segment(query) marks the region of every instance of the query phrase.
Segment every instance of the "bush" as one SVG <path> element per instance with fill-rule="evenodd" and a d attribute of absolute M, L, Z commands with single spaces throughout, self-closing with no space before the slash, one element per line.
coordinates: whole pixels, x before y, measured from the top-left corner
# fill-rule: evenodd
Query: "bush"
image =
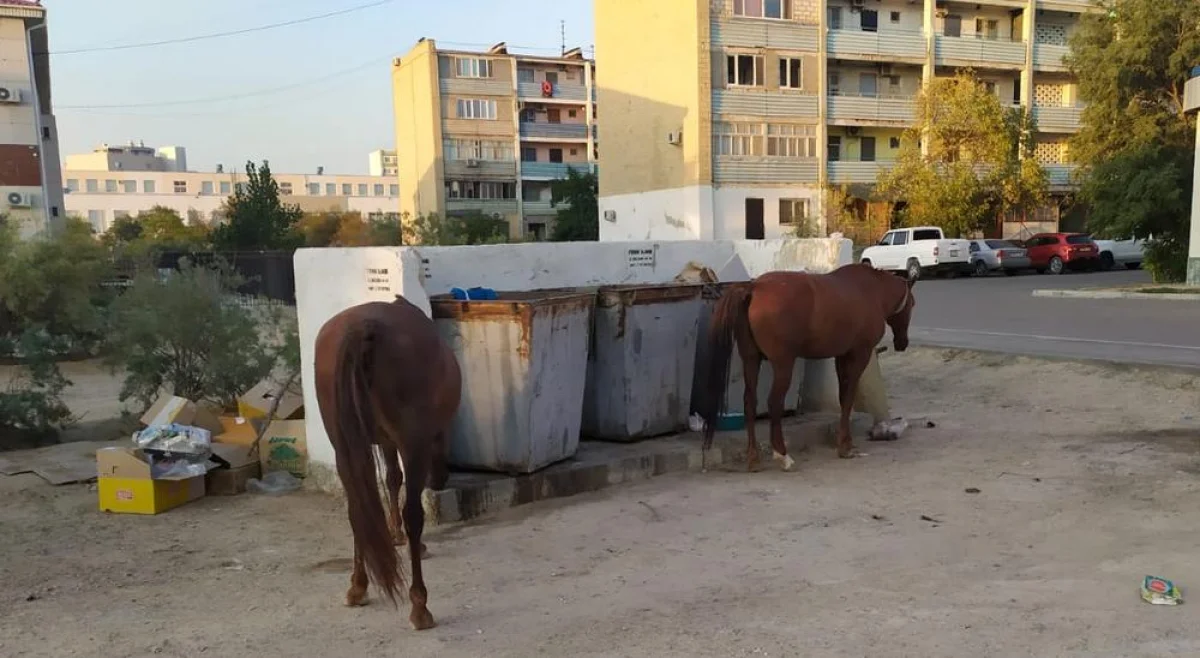
<path fill-rule="evenodd" d="M 39 332 L 28 332 L 19 339 L 13 351 L 24 355 L 23 369 L 0 394 L 0 449 L 12 449 L 27 446 L 51 438 L 74 421 L 69 410 L 62 399 L 62 393 L 71 383 L 62 374 L 54 360 L 53 350 L 46 334 Z"/>
<path fill-rule="evenodd" d="M 1145 243 L 1143 265 L 1150 273 L 1154 281 L 1158 283 L 1179 283 L 1186 281 L 1188 258 L 1188 242 L 1172 238 L 1154 238 Z"/>
<path fill-rule="evenodd" d="M 185 259 L 178 270 L 165 277 L 147 271 L 135 278 L 132 286 L 114 305 L 106 361 L 112 368 L 125 370 L 125 379 L 120 396 L 121 401 L 133 398 L 149 406 L 164 386 L 178 395 L 189 399 L 215 402 L 226 408 L 232 407 L 239 395 L 270 373 L 279 359 L 279 350 L 270 339 L 260 335 L 257 315 L 235 302 L 234 291 L 244 282 L 224 262 L 210 268 L 193 265 Z"/>

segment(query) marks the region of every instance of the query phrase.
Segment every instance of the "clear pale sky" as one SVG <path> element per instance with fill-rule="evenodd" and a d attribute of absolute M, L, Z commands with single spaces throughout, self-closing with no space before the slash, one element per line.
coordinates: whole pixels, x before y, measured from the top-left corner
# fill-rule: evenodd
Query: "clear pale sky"
<path fill-rule="evenodd" d="M 402 55 L 421 37 L 434 38 L 443 48 L 475 48 L 505 40 L 513 51 L 550 55 L 560 51 L 560 20 L 566 20 L 566 47 L 582 46 L 590 56 L 593 39 L 591 0 L 403 0 L 321 20 L 241 35 L 143 48 L 70 54 L 55 52 L 182 38 L 288 21 L 368 4 L 374 0 L 42 0 L 48 11 L 53 97 L 63 155 L 91 150 L 96 144 L 141 140 L 148 146 L 186 146 L 191 170 L 212 171 L 218 162 L 241 171 L 246 160 L 269 160 L 275 172 L 309 173 L 324 165 L 326 173 L 367 173 L 367 153 L 378 148 L 394 148 L 389 58 Z M 282 91 L 213 102 L 183 102 L 233 96 L 289 86 Z"/>

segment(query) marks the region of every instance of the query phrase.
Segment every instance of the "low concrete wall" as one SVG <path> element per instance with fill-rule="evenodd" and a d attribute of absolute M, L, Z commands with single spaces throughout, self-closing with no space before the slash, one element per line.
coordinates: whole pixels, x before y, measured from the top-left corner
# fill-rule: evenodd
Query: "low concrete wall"
<path fill-rule="evenodd" d="M 314 344 L 317 332 L 328 319 L 345 308 L 370 301 L 390 301 L 399 294 L 429 312 L 428 295 L 448 292 L 453 287 L 483 286 L 506 291 L 629 283 L 669 283 L 692 262 L 724 273 L 723 280 L 741 280 L 775 270 L 804 270 L 825 273 L 851 261 L 852 242 L 842 239 L 782 240 L 758 241 L 677 241 L 649 242 L 543 243 L 465 247 L 383 247 L 298 250 L 295 256 L 298 317 L 309 450 L 316 486 L 336 488 L 336 478 L 330 476 L 335 459 L 316 403 L 313 372 Z"/>

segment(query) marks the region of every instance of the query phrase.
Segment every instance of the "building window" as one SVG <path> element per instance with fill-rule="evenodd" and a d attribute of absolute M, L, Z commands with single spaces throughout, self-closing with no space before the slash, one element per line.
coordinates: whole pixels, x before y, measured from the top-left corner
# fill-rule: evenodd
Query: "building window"
<path fill-rule="evenodd" d="M 307 186 L 309 196 L 319 196 L 321 187 L 319 183 L 309 183 Z"/>
<path fill-rule="evenodd" d="M 520 111 L 520 122 L 532 123 L 536 123 L 536 111 L 527 108 Z"/>
<path fill-rule="evenodd" d="M 779 85 L 781 88 L 802 89 L 802 59 L 794 57 L 784 57 L 779 59 Z"/>
<path fill-rule="evenodd" d="M 479 99 L 457 99 L 457 118 L 464 119 L 495 120 L 497 115 L 497 105 L 495 100 Z"/>
<path fill-rule="evenodd" d="M 126 219 L 130 219 L 130 212 L 123 210 L 114 210 L 113 213 L 114 220 Z"/>
<path fill-rule="evenodd" d="M 840 73 L 835 71 L 828 72 L 829 95 L 834 96 L 840 95 Z"/>
<path fill-rule="evenodd" d="M 66 182 L 66 188 L 68 192 L 78 192 L 78 179 L 68 179 Z"/>
<path fill-rule="evenodd" d="M 816 147 L 816 128 L 812 125 L 784 124 L 767 124 L 766 154 L 771 157 L 794 158 L 813 158 L 817 156 Z"/>
<path fill-rule="evenodd" d="M 125 180 L 121 182 L 122 188 L 123 193 L 130 194 L 136 194 L 137 190 L 137 182 L 133 180 Z"/>
<path fill-rule="evenodd" d="M 554 71 L 548 71 L 544 73 L 545 80 L 553 85 L 557 86 L 558 82 L 558 72 Z"/>
<path fill-rule="evenodd" d="M 445 158 L 451 160 L 463 160 L 472 159 L 492 161 L 513 161 L 513 147 L 511 142 L 496 140 L 451 139 L 444 142 Z"/>
<path fill-rule="evenodd" d="M 187 194 L 187 181 L 181 181 L 177 180 L 173 182 L 173 187 L 174 193 L 179 194 Z"/>
<path fill-rule="evenodd" d="M 391 184 L 388 189 L 388 196 L 393 197 L 399 197 L 399 185 Z"/>
<path fill-rule="evenodd" d="M 212 181 L 202 181 L 201 186 L 201 190 L 200 194 L 207 196 L 214 194 L 214 186 Z"/>
<path fill-rule="evenodd" d="M 841 136 L 830 136 L 828 139 L 827 158 L 829 162 L 837 162 L 841 160 Z"/>
<path fill-rule="evenodd" d="M 863 9 L 860 14 L 861 18 L 861 30 L 867 32 L 878 32 L 878 11 L 874 10 Z"/>
<path fill-rule="evenodd" d="M 758 18 L 787 19 L 791 14 L 790 8 L 791 0 L 733 0 L 733 15 L 740 16 Z"/>
<path fill-rule="evenodd" d="M 577 110 L 568 110 L 568 117 L 573 119 L 578 117 L 577 116 Z"/>
<path fill-rule="evenodd" d="M 961 37 L 962 19 L 961 15 L 949 14 L 943 20 L 943 36 L 948 37 Z"/>
<path fill-rule="evenodd" d="M 105 193 L 116 193 L 118 188 L 117 187 L 117 180 L 105 180 Z"/>
<path fill-rule="evenodd" d="M 152 180 L 143 180 L 142 189 L 143 187 L 143 193 L 148 194 L 152 194 L 156 193 L 156 181 Z"/>
<path fill-rule="evenodd" d="M 999 36 L 998 20 L 994 19 L 990 19 L 976 18 L 976 32 L 978 36 L 988 40 L 997 40 Z"/>
<path fill-rule="evenodd" d="M 343 183 L 341 188 L 342 190 L 341 195 L 348 197 L 352 195 L 352 185 Z"/>
<path fill-rule="evenodd" d="M 335 183 L 325 183 L 325 196 L 336 196 L 336 190 L 337 188 Z"/>
<path fill-rule="evenodd" d="M 463 181 L 453 180 L 446 182 L 445 188 L 447 199 L 515 200 L 516 185 L 511 182 L 473 181 Z"/>
<path fill-rule="evenodd" d="M 891 11 L 890 14 L 890 22 L 893 24 L 899 24 L 901 21 L 901 13 L 897 11 Z"/>
<path fill-rule="evenodd" d="M 492 78 L 492 64 L 491 60 L 483 58 L 467 58 L 461 57 L 456 59 L 456 73 L 458 78 Z"/>
<path fill-rule="evenodd" d="M 548 151 L 548 158 L 549 162 L 554 163 L 563 163 L 563 150 L 560 148 L 550 148 Z"/>
<path fill-rule="evenodd" d="M 521 160 L 524 162 L 537 162 L 538 159 L 537 154 L 537 149 L 534 147 L 521 147 Z"/>
<path fill-rule="evenodd" d="M 226 181 L 221 181 L 219 184 L 219 191 L 221 195 L 231 195 L 231 186 L 230 182 Z"/>
<path fill-rule="evenodd" d="M 997 82 L 988 80 L 982 82 L 985 89 L 988 93 L 993 95 L 997 95 Z"/>
<path fill-rule="evenodd" d="M 732 54 L 727 56 L 727 83 L 731 86 L 763 86 L 763 78 L 764 60 L 763 56 L 748 54 Z"/>
<path fill-rule="evenodd" d="M 533 69 L 521 68 L 518 71 L 518 82 L 525 83 L 531 83 L 535 82 L 535 75 Z"/>
<path fill-rule="evenodd" d="M 716 147 L 717 155 L 730 156 L 763 156 L 763 147 L 762 124 L 748 123 L 719 122 L 714 124 L 714 134 L 716 138 Z"/>
<path fill-rule="evenodd" d="M 281 195 L 289 196 L 293 194 L 293 187 L 291 182 L 283 182 L 279 184 L 279 191 Z"/>
<path fill-rule="evenodd" d="M 834 6 L 828 8 L 829 18 L 829 29 L 842 29 L 842 8 Z"/>
<path fill-rule="evenodd" d="M 571 156 L 577 156 L 578 154 L 578 149 L 574 148 L 572 148 L 568 151 Z"/>
<path fill-rule="evenodd" d="M 366 197 L 368 194 L 368 185 L 364 183 L 365 184 L 357 184 L 357 195 L 361 197 Z"/>
<path fill-rule="evenodd" d="M 42 129 L 42 135 L 44 140 L 51 140 L 51 132 L 49 126 L 44 126 Z"/>
<path fill-rule="evenodd" d="M 88 210 L 87 213 L 89 224 L 98 232 L 103 232 L 106 227 L 104 225 L 104 211 L 100 210 Z"/>
<path fill-rule="evenodd" d="M 793 199 L 781 198 L 779 201 L 779 223 L 782 225 L 791 225 L 798 224 L 810 218 L 810 199 Z"/>
<path fill-rule="evenodd" d="M 85 182 L 85 187 L 86 191 L 90 193 L 94 193 L 98 192 L 98 181 L 95 179 L 87 179 Z"/>
<path fill-rule="evenodd" d="M 377 197 L 384 196 L 384 191 L 385 187 L 384 184 L 373 184 L 373 195 Z"/>
<path fill-rule="evenodd" d="M 900 148 L 901 144 L 901 139 L 898 137 L 889 137 L 889 148 L 894 150 Z"/>

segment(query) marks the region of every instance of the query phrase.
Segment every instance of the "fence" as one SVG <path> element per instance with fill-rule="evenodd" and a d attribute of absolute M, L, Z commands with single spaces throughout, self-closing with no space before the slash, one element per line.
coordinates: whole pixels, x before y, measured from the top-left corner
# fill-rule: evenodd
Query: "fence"
<path fill-rule="evenodd" d="M 159 254 L 156 265 L 159 270 L 179 270 L 181 261 L 185 257 L 195 265 L 212 265 L 219 259 L 224 260 L 247 281 L 237 289 L 239 303 L 245 305 L 276 304 L 295 305 L 295 276 L 292 262 L 293 250 L 280 251 L 194 252 L 167 251 Z"/>

